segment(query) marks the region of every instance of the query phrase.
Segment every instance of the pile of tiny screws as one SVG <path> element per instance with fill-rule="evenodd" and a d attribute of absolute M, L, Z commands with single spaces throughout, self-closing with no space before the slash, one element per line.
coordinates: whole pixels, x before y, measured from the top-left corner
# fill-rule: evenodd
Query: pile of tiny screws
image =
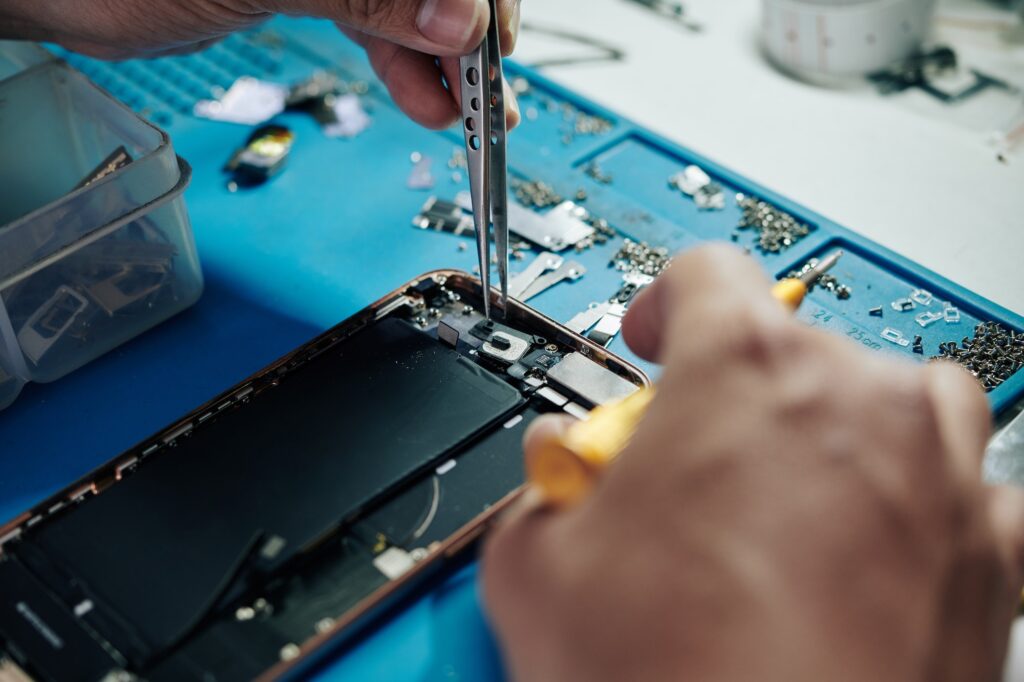
<path fill-rule="evenodd" d="M 584 239 L 577 243 L 574 248 L 578 254 L 595 245 L 604 245 L 617 234 L 615 230 L 605 219 L 597 217 L 588 212 L 582 218 L 585 223 L 595 229 L 595 233 L 591 236 Z"/>
<path fill-rule="evenodd" d="M 461 169 L 467 169 L 467 158 L 465 150 L 455 147 L 452 152 L 447 164 L 449 168 L 454 170 Z"/>
<path fill-rule="evenodd" d="M 607 185 L 613 183 L 613 176 L 605 172 L 596 161 L 591 161 L 584 165 L 583 170 L 586 175 L 601 184 Z"/>
<path fill-rule="evenodd" d="M 1024 366 L 1024 333 L 1010 330 L 995 322 L 984 322 L 976 325 L 973 338 L 964 337 L 958 347 L 956 340 L 939 344 L 939 354 L 930 359 L 947 359 L 955 361 L 977 378 L 986 391 L 991 391 L 1003 383 Z"/>
<path fill-rule="evenodd" d="M 800 222 L 791 215 L 762 200 L 741 194 L 736 194 L 736 200 L 743 213 L 737 228 L 739 230 L 752 229 L 759 233 L 758 246 L 764 253 L 777 253 L 789 248 L 811 233 L 811 227 Z M 734 234 L 734 241 L 738 238 Z"/>
<path fill-rule="evenodd" d="M 559 102 L 551 97 L 534 90 L 529 81 L 522 77 L 515 77 L 509 84 L 511 89 L 521 101 L 530 100 L 535 101 L 545 111 L 550 114 L 557 114 L 560 110 L 564 124 L 561 130 L 563 144 L 570 145 L 577 136 L 593 136 L 605 134 L 611 131 L 615 125 L 609 120 L 601 116 L 585 112 L 568 102 Z M 540 111 L 536 106 L 528 105 L 524 109 L 524 117 L 528 120 L 534 120 L 538 118 Z"/>
<path fill-rule="evenodd" d="M 846 300 L 850 298 L 853 290 L 847 285 L 842 283 L 832 274 L 827 273 L 820 276 L 809 288 L 811 291 L 816 285 L 832 293 L 840 300 Z M 814 257 L 804 264 L 800 270 L 795 270 L 788 273 L 787 278 L 799 278 L 805 275 L 819 264 L 819 260 Z"/>
<path fill-rule="evenodd" d="M 626 238 L 623 245 L 610 261 L 609 266 L 626 273 L 637 273 L 655 277 L 661 274 L 669 265 L 671 261 L 668 251 L 665 247 L 652 247 L 643 242 L 635 242 Z"/>
<path fill-rule="evenodd" d="M 549 185 L 541 181 L 527 181 L 511 178 L 509 183 L 517 200 L 525 206 L 536 209 L 541 209 L 557 205 L 563 202 L 564 198 Z"/>
<path fill-rule="evenodd" d="M 613 125 L 611 121 L 600 116 L 589 114 L 574 108 L 574 113 L 573 127 L 575 135 L 600 135 L 611 131 Z"/>

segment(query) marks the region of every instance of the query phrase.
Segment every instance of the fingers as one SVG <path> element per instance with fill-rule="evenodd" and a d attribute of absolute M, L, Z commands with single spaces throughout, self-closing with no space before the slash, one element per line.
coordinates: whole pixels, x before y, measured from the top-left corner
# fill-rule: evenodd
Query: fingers
<path fill-rule="evenodd" d="M 490 20 L 489 6 L 485 0 L 327 0 L 266 0 L 262 9 L 290 14 L 318 16 L 328 18 L 353 30 L 386 40 L 422 53 L 439 56 L 456 56 L 465 54 L 479 45 L 483 38 Z"/>
<path fill-rule="evenodd" d="M 785 315 L 784 310 L 770 295 L 769 281 L 755 261 L 732 246 L 715 244 L 697 248 L 675 257 L 671 267 L 633 303 L 623 322 L 623 336 L 630 348 L 639 356 L 650 361 L 663 361 L 666 337 L 678 316 L 687 310 L 699 326 L 704 324 L 713 329 L 716 324 L 729 325 L 729 319 L 753 315 L 779 319 Z"/>
<path fill-rule="evenodd" d="M 565 432 L 576 420 L 564 414 L 551 414 L 540 416 L 531 423 L 524 436 L 524 451 L 528 458 L 541 444 L 556 438 Z"/>
<path fill-rule="evenodd" d="M 459 113 L 454 99 L 442 81 L 442 73 L 433 57 L 376 37 L 365 37 L 363 43 L 375 72 L 387 88 L 396 105 L 413 120 L 428 128 L 439 130 L 450 126 L 457 120 Z"/>
<path fill-rule="evenodd" d="M 989 517 L 996 541 L 1005 562 L 1009 576 L 1012 581 L 1011 586 L 1015 589 L 1024 585 L 1024 492 L 1021 488 L 1009 486 L 997 486 L 992 488 L 989 498 Z"/>
<path fill-rule="evenodd" d="M 981 466 L 985 448 L 991 435 L 991 417 L 988 403 L 980 386 L 967 372 L 952 363 L 938 362 L 927 365 L 924 369 L 925 386 L 931 402 L 940 436 L 951 454 L 953 466 L 965 481 L 977 480 L 980 476 Z"/>
<path fill-rule="evenodd" d="M 499 0 L 498 4 L 499 22 L 499 37 L 503 56 L 508 56 L 512 53 L 515 47 L 519 33 L 521 0 Z"/>
<path fill-rule="evenodd" d="M 964 370 L 950 363 L 938 362 L 930 364 L 924 368 L 925 383 L 942 441 L 950 455 L 952 466 L 963 486 L 970 491 L 981 485 L 981 470 L 986 446 L 991 435 L 991 413 L 983 392 L 977 382 Z M 996 486 L 987 490 L 983 499 L 987 499 L 988 519 L 994 534 L 997 547 L 1003 559 L 1014 588 L 1019 587 L 1024 580 L 1024 489 L 1012 486 Z"/>
<path fill-rule="evenodd" d="M 511 87 L 504 81 L 504 95 L 506 118 L 506 129 L 511 130 L 518 126 L 521 121 L 521 116 L 517 98 Z M 447 84 L 459 83 L 460 77 L 460 67 L 458 58 L 448 57 L 441 57 L 439 62 Z M 455 102 L 456 109 L 461 111 L 461 90 L 458 86 L 453 88 L 449 86 L 450 93 Z"/>

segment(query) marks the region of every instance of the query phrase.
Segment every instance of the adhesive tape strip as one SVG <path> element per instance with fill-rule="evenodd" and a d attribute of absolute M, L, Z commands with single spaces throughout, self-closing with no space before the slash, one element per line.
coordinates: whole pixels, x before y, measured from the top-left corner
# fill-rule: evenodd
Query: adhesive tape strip
<path fill-rule="evenodd" d="M 802 77 L 861 76 L 889 65 L 910 55 L 928 35 L 936 0 L 763 0 L 763 31 L 764 47 L 770 59 L 783 69 Z"/>

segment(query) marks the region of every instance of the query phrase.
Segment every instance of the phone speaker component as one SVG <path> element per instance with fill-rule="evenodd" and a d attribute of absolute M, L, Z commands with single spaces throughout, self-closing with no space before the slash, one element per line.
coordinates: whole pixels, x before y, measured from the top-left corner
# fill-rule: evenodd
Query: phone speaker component
<path fill-rule="evenodd" d="M 480 348 L 481 353 L 495 359 L 511 364 L 518 362 L 529 351 L 530 345 L 524 338 L 498 331 L 492 334 L 490 338 Z"/>
<path fill-rule="evenodd" d="M 593 405 L 601 405 L 631 395 L 637 390 L 637 386 L 609 370 L 595 363 L 576 351 L 568 354 L 547 373 L 548 379 L 565 387 L 588 401 Z"/>
<path fill-rule="evenodd" d="M 250 187 L 264 183 L 283 169 L 296 137 L 290 129 L 279 125 L 267 125 L 259 128 L 251 134 L 245 145 L 236 152 L 225 166 L 224 170 L 230 174 L 233 182 L 240 187 Z"/>

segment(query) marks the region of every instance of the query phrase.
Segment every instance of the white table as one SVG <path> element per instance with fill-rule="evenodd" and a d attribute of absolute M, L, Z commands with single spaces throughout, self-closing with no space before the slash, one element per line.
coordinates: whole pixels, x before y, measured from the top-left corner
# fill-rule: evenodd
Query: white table
<path fill-rule="evenodd" d="M 994 91 L 958 107 L 945 106 L 918 90 L 885 99 L 865 85 L 840 88 L 814 87 L 781 74 L 766 62 L 759 48 L 760 5 L 758 0 L 689 0 L 688 15 L 706 26 L 703 32 L 695 35 L 639 6 L 623 0 L 533 0 L 522 5 L 523 22 L 585 34 L 624 50 L 623 61 L 549 67 L 544 73 L 588 97 L 799 202 L 1018 313 L 1024 313 L 1024 144 L 1017 145 L 1002 164 L 987 141 L 987 130 L 1008 126 L 1024 105 Z M 941 0 L 935 38 L 956 48 L 962 62 L 1024 87 L 1024 42 L 1009 47 L 987 25 L 1013 19 L 978 0 Z M 525 62 L 595 52 L 524 29 L 516 57 Z M 1006 680 L 1024 680 L 1024 624 L 1018 625 Z"/>

